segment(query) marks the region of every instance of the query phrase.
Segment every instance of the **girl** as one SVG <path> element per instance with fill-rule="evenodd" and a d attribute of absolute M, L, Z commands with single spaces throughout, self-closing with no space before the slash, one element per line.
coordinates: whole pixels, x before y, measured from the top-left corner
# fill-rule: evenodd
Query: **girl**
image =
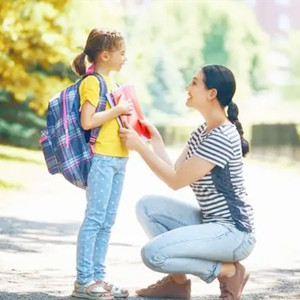
<path fill-rule="evenodd" d="M 142 248 L 142 259 L 147 266 L 156 271 L 170 274 L 155 284 L 137 291 L 138 296 L 149 297 L 163 297 L 190 298 L 191 283 L 184 274 L 192 274 L 209 283 L 217 278 L 220 283 L 221 299 L 238 300 L 249 276 L 239 261 L 245 259 L 252 251 L 255 244 L 253 214 L 244 186 L 242 157 L 248 152 L 248 143 L 244 140 L 242 127 L 237 117 L 238 110 L 232 99 L 235 92 L 235 80 L 231 71 L 224 66 L 216 65 L 209 65 L 202 68 L 194 77 L 186 89 L 188 94 L 186 105 L 199 111 L 206 121 L 193 132 L 185 149 L 173 167 L 166 152 L 160 135 L 154 126 L 146 123 L 151 135 L 153 151 L 149 149 L 131 128 L 119 130 L 123 143 L 130 149 L 136 150 L 155 173 L 172 188 L 176 189 L 190 185 L 200 206 L 193 206 L 161 196 L 146 196 L 137 204 L 137 216 L 145 231 L 152 240 Z M 226 116 L 224 107 L 228 107 Z"/>
<path fill-rule="evenodd" d="M 101 125 L 101 129 L 96 141 L 94 150 L 95 154 L 92 160 L 92 165 L 89 173 L 86 193 L 87 203 L 85 217 L 79 232 L 77 244 L 77 279 L 74 284 L 73 297 L 92 299 L 110 299 L 114 297 L 128 297 L 127 290 L 105 282 L 105 259 L 108 247 L 111 229 L 115 221 L 123 184 L 125 169 L 128 158 L 128 149 L 121 142 L 118 134 L 119 128 L 116 117 L 123 114 L 128 114 L 132 109 L 132 104 L 130 100 L 122 101 L 116 106 L 111 108 L 107 101 L 105 112 L 95 112 L 99 102 L 100 85 L 97 77 L 91 74 L 83 79 L 79 87 L 81 111 L 81 125 L 86 131 Z M 114 89 L 116 85 L 110 77 L 111 71 L 119 71 L 127 59 L 124 39 L 119 32 L 115 31 L 93 29 L 89 35 L 83 52 L 74 59 L 73 66 L 78 75 L 84 75 L 86 71 L 85 58 L 94 65 L 94 72 L 101 75 L 106 83 L 107 91 Z"/>

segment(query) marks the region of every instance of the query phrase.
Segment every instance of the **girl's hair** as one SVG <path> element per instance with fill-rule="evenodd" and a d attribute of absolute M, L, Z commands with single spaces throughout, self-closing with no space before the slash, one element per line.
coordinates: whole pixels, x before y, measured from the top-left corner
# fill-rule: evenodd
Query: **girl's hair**
<path fill-rule="evenodd" d="M 208 89 L 217 89 L 217 98 L 222 107 L 228 106 L 227 113 L 228 118 L 236 127 L 240 135 L 241 139 L 242 153 L 244 157 L 249 151 L 249 143 L 245 140 L 243 136 L 244 132 L 241 124 L 238 119 L 238 115 L 239 111 L 237 106 L 232 100 L 234 94 L 236 89 L 236 84 L 235 79 L 233 73 L 229 69 L 224 66 L 220 65 L 207 65 L 202 68 L 204 75 L 204 83 Z"/>
<path fill-rule="evenodd" d="M 112 30 L 97 29 L 93 29 L 90 33 L 87 39 L 85 47 L 82 53 L 76 56 L 73 62 L 73 66 L 77 74 L 81 76 L 86 73 L 86 68 L 85 59 L 87 56 L 89 63 L 94 63 L 97 58 L 99 53 L 103 51 L 114 51 L 120 49 L 121 43 L 124 39 L 120 32 Z"/>

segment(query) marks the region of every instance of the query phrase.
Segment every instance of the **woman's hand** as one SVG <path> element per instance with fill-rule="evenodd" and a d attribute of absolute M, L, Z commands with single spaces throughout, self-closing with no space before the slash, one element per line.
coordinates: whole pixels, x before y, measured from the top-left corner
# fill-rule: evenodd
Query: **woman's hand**
<path fill-rule="evenodd" d="M 144 143 L 137 133 L 128 123 L 124 122 L 126 127 L 127 128 L 120 128 L 119 133 L 120 138 L 122 142 L 128 149 L 137 151 L 141 150 L 144 145 Z"/>
<path fill-rule="evenodd" d="M 143 119 L 139 119 L 140 123 L 146 126 L 150 134 L 151 138 L 151 139 L 155 139 L 157 138 L 161 139 L 161 136 L 158 130 L 153 124 L 148 121 Z"/>

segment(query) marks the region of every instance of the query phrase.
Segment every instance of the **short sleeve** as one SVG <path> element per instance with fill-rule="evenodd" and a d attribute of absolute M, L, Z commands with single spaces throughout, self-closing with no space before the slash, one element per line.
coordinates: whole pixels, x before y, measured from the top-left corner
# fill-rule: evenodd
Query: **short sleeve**
<path fill-rule="evenodd" d="M 99 102 L 99 94 L 100 90 L 99 81 L 95 76 L 87 76 L 81 83 L 79 87 L 80 103 L 80 109 L 85 102 L 88 101 L 95 107 L 97 107 Z"/>
<path fill-rule="evenodd" d="M 223 132 L 210 132 L 205 139 L 201 141 L 201 142 L 195 150 L 194 154 L 204 159 L 209 161 L 222 168 L 226 166 L 233 156 L 234 154 L 232 142 L 229 139 Z"/>

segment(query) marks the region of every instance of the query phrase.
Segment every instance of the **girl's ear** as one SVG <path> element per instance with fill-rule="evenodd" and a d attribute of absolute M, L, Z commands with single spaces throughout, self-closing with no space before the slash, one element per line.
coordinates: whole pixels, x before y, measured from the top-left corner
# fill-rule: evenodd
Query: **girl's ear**
<path fill-rule="evenodd" d="M 109 52 L 107 51 L 102 51 L 99 56 L 101 57 L 99 58 L 103 61 L 108 61 L 109 59 Z"/>

